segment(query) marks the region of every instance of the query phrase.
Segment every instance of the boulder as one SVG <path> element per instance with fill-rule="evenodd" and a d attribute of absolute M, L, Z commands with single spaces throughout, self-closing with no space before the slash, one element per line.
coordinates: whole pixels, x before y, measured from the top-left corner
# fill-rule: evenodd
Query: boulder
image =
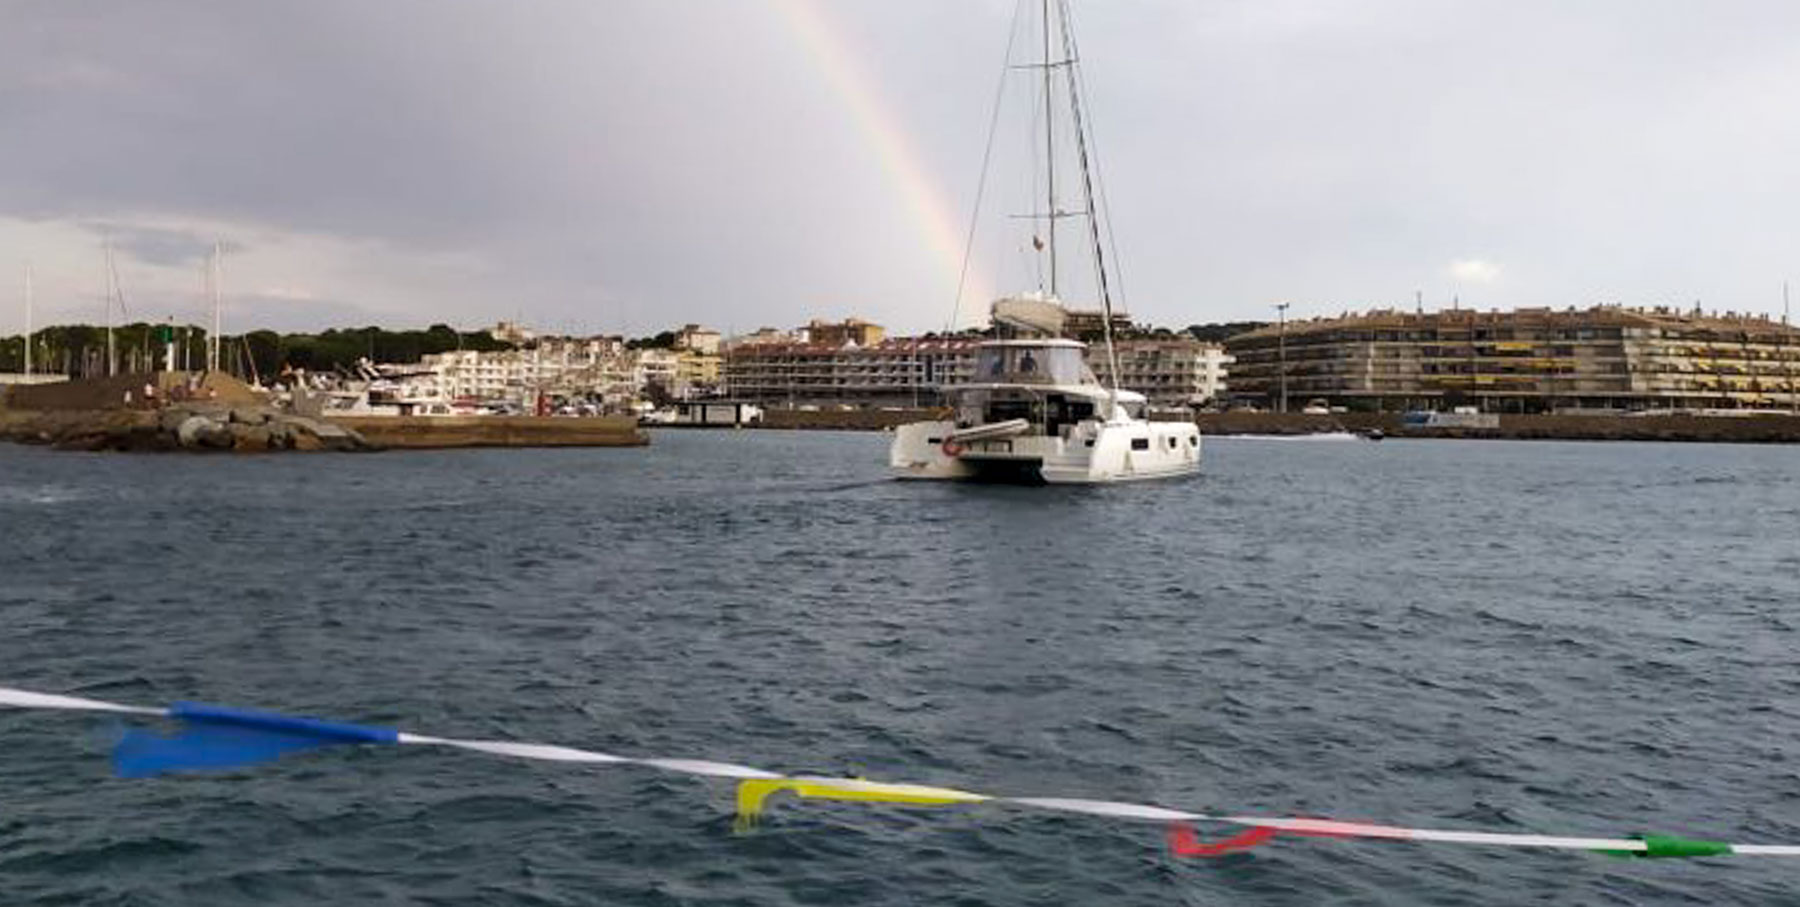
<path fill-rule="evenodd" d="M 94 431 L 69 432 L 56 439 L 52 446 L 56 450 L 91 451 L 100 451 L 110 449 L 112 445 L 112 439 L 107 433 Z"/>
<path fill-rule="evenodd" d="M 303 416 L 288 416 L 284 419 L 288 425 L 322 439 L 337 439 L 350 437 L 350 433 L 343 427 L 327 421 Z"/>
<path fill-rule="evenodd" d="M 178 433 L 182 423 L 194 415 L 190 410 L 172 407 L 162 410 L 158 415 L 158 427 L 162 430 L 173 434 Z"/>
<path fill-rule="evenodd" d="M 202 434 L 220 427 L 219 423 L 205 416 L 199 415 L 189 415 L 177 424 L 176 435 L 179 445 L 186 448 L 194 448 L 200 446 Z"/>
<path fill-rule="evenodd" d="M 259 425 L 240 425 L 234 427 L 232 434 L 233 438 L 232 449 L 237 452 L 267 452 L 271 447 L 271 432 L 266 428 Z"/>
<path fill-rule="evenodd" d="M 207 425 L 200 430 L 197 435 L 197 442 L 200 447 L 221 450 L 230 449 L 234 446 L 235 440 L 234 433 L 228 425 L 209 421 Z"/>

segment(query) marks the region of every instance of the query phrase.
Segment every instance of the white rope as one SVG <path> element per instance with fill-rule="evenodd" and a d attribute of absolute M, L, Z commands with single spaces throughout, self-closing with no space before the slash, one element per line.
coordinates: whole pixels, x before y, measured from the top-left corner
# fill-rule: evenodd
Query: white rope
<path fill-rule="evenodd" d="M 399 733 L 396 743 L 450 747 L 500 756 L 543 761 L 590 764 L 634 764 L 678 773 L 742 780 L 777 780 L 825 784 L 837 790 L 873 795 L 862 798 L 877 800 L 883 795 L 954 794 L 957 802 L 994 801 L 1028 808 L 1078 813 L 1114 819 L 1163 823 L 1205 821 L 1265 828 L 1311 836 L 1422 841 L 1457 844 L 1646 853 L 1653 855 L 1708 855 L 1712 853 L 1658 853 L 1652 842 L 1671 839 L 1618 839 L 1414 828 L 1310 818 L 1203 814 L 1144 804 L 1068 797 L 1003 797 L 921 785 L 787 775 L 747 766 L 699 759 L 628 757 L 558 745 L 507 741 L 471 740 Z M 167 716 L 166 710 L 0 687 L 0 705 L 20 708 L 92 711 Z M 1726 844 L 1722 842 L 1676 842 L 1724 849 L 1733 854 L 1753 856 L 1800 856 L 1800 845 L 1756 844 Z"/>

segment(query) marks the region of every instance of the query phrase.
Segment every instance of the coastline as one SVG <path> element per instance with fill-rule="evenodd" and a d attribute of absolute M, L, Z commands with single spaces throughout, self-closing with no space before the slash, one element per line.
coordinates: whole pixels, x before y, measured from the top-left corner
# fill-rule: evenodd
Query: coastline
<path fill-rule="evenodd" d="M 1389 438 L 1512 440 L 1652 441 L 1656 442 L 1792 444 L 1800 443 L 1800 417 L 1785 415 L 1761 415 L 1737 417 L 1677 415 L 1539 415 L 1501 414 L 1496 428 L 1405 426 L 1400 413 L 1338 413 L 1328 414 L 1228 412 L 1199 414 L 1194 420 L 1205 436 L 1262 435 L 1300 435 L 1334 432 L 1364 433 L 1377 430 Z M 834 411 L 768 409 L 762 422 L 743 427 L 764 430 L 884 431 L 909 422 L 941 417 L 942 409 L 918 409 Z M 726 428 L 730 426 L 680 426 L 691 428 Z"/>
<path fill-rule="evenodd" d="M 648 445 L 649 437 L 630 417 L 444 416 L 304 416 L 272 405 L 265 395 L 226 375 L 164 372 L 0 389 L 0 441 L 48 445 L 61 449 L 103 451 L 231 451 L 241 453 L 332 450 L 433 449 L 472 447 L 612 447 Z"/>
<path fill-rule="evenodd" d="M 556 417 L 536 416 L 334 416 L 329 420 L 361 435 L 371 443 L 387 449 L 437 449 L 479 447 L 629 447 L 649 445 L 649 436 L 630 416 Z"/>

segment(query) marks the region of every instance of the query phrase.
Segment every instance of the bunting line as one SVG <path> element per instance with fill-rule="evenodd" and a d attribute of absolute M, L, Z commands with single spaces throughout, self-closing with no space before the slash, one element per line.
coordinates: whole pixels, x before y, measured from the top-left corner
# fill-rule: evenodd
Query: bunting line
<path fill-rule="evenodd" d="M 806 799 L 938 807 L 992 803 L 1123 820 L 1166 824 L 1169 850 L 1176 856 L 1216 856 L 1262 846 L 1283 835 L 1348 839 L 1378 839 L 1466 845 L 1584 850 L 1625 857 L 1800 856 L 1800 844 L 1736 844 L 1663 835 L 1605 838 L 1414 828 L 1315 818 L 1204 814 L 1138 803 L 1065 797 L 998 796 L 936 786 L 802 775 L 792 776 L 743 765 L 692 758 L 630 757 L 553 744 L 427 736 L 381 727 L 182 701 L 161 709 L 0 687 L 0 707 L 159 716 L 179 722 L 175 736 L 164 736 L 135 728 L 124 734 L 113 754 L 116 773 L 122 777 L 147 777 L 170 772 L 220 770 L 265 762 L 293 752 L 341 745 L 409 745 L 446 747 L 511 758 L 591 765 L 637 765 L 665 771 L 737 781 L 737 829 L 752 829 L 770 797 L 785 792 Z M 1198 822 L 1238 825 L 1248 830 L 1214 843 L 1200 842 L 1191 825 Z"/>

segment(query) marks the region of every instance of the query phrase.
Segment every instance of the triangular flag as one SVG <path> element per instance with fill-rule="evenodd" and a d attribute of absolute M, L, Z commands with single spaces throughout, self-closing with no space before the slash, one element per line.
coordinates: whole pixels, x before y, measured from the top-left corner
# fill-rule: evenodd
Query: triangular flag
<path fill-rule="evenodd" d="M 397 730 L 193 703 L 176 703 L 167 713 L 182 722 L 181 731 L 172 738 L 137 729 L 126 731 L 113 751 L 116 775 L 127 778 L 146 777 L 174 771 L 221 770 L 273 760 L 287 753 L 334 745 L 399 742 Z"/>

